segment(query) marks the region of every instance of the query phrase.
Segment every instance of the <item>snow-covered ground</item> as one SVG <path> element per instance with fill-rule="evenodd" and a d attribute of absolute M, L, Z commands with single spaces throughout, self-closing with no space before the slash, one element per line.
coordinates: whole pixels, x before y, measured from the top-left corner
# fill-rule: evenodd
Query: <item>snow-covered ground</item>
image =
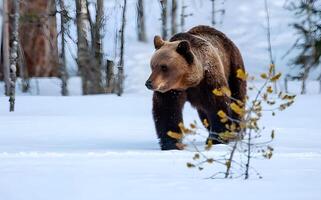
<path fill-rule="evenodd" d="M 223 199 L 311 199 L 319 200 L 321 196 L 321 117 L 320 96 L 311 94 L 304 96 L 298 96 L 295 104 L 288 110 L 274 117 L 266 116 L 263 124 L 268 128 L 275 128 L 277 132 L 275 141 L 272 145 L 276 149 L 272 160 L 255 160 L 253 164 L 263 175 L 263 179 L 258 179 L 254 174 L 250 180 L 211 180 L 205 179 L 215 170 L 210 167 L 201 172 L 186 168 L 186 162 L 191 160 L 192 153 L 188 151 L 179 151 L 161 152 L 157 143 L 151 113 L 151 92 L 137 94 L 126 94 L 121 97 L 111 95 L 62 97 L 56 96 L 18 96 L 15 113 L 9 113 L 7 109 L 7 97 L 0 97 L 0 199 L 8 200 L 77 199 L 90 199 L 94 200 L 103 199 L 196 199 L 214 198 Z M 185 122 L 190 122 L 197 118 L 196 112 L 187 104 L 184 111 Z M 219 153 L 222 148 L 218 146 L 214 148 L 214 153 Z"/>

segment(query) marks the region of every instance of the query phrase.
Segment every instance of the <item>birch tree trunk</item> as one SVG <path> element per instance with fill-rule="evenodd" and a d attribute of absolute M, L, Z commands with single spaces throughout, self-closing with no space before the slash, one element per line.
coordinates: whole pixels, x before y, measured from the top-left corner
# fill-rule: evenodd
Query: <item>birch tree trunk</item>
<path fill-rule="evenodd" d="M 171 15 L 171 34 L 173 35 L 177 33 L 177 0 L 172 0 Z"/>
<path fill-rule="evenodd" d="M 91 55 L 91 49 L 88 42 L 87 33 L 91 30 L 89 27 L 88 14 L 88 10 L 86 0 L 76 0 L 76 5 L 77 27 L 77 33 L 78 39 L 77 48 L 78 46 L 77 55 L 78 59 L 77 60 L 82 81 L 82 87 L 84 95 L 91 94 L 98 94 L 103 92 L 103 89 L 101 79 L 101 70 L 99 66 L 96 62 Z"/>
<path fill-rule="evenodd" d="M 67 29 L 66 25 L 68 20 L 66 18 L 68 14 L 67 15 L 67 11 L 65 8 L 64 0 L 59 0 L 60 11 L 61 11 L 60 15 L 61 39 L 61 45 L 60 64 L 60 78 L 62 82 L 61 85 L 61 93 L 63 96 L 67 96 L 69 92 L 68 93 L 67 84 L 68 76 L 66 68 L 66 64 L 65 47 L 65 36 Z"/>
<path fill-rule="evenodd" d="M 3 52 L 2 59 L 3 73 L 5 84 L 5 94 L 8 95 L 9 95 L 9 90 L 10 84 L 9 79 L 10 81 L 9 74 L 9 51 L 9 9 L 8 0 L 3 0 L 3 27 L 2 44 Z"/>
<path fill-rule="evenodd" d="M 127 0 L 124 0 L 124 2 L 122 12 L 122 23 L 120 31 L 120 58 L 118 66 L 118 74 L 117 81 L 118 85 L 117 90 L 117 94 L 118 96 L 122 95 L 124 87 L 123 85 L 124 79 L 124 41 L 124 36 L 126 21 L 126 14 Z"/>
<path fill-rule="evenodd" d="M 138 40 L 144 42 L 148 41 L 147 40 L 146 35 L 145 24 L 144 7 L 144 1 L 142 0 L 138 0 L 137 3 L 137 28 Z"/>
<path fill-rule="evenodd" d="M 18 34 L 19 28 L 19 0 L 14 0 L 13 3 L 13 15 L 12 34 L 11 40 L 12 42 L 10 52 L 10 65 L 9 70 L 10 74 L 9 79 L 9 96 L 10 108 L 10 112 L 13 112 L 15 107 L 15 96 L 16 76 L 17 64 L 18 56 L 18 52 L 19 36 L 19 32 Z"/>
<path fill-rule="evenodd" d="M 167 0 L 160 0 L 161 8 L 161 13 L 162 29 L 162 37 L 165 41 L 167 38 Z"/>

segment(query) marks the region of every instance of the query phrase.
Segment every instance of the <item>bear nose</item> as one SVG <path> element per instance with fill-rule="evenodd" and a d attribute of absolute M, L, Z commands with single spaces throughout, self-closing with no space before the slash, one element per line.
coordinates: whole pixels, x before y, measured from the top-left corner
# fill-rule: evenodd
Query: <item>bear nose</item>
<path fill-rule="evenodd" d="M 152 83 L 150 80 L 147 80 L 145 84 L 145 85 L 148 89 L 152 89 L 153 88 Z"/>

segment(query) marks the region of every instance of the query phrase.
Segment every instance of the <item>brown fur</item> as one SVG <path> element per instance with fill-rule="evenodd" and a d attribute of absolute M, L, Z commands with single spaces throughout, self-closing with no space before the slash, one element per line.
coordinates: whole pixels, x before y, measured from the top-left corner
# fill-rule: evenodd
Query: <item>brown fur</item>
<path fill-rule="evenodd" d="M 239 117 L 229 109 L 229 105 L 230 99 L 226 97 L 219 97 L 212 94 L 213 89 L 225 86 L 231 90 L 233 99 L 245 100 L 246 90 L 246 82 L 241 80 L 236 77 L 236 73 L 237 69 L 244 69 L 242 57 L 238 49 L 231 40 L 226 37 L 223 33 L 213 28 L 206 26 L 197 26 L 185 33 L 179 33 L 175 35 L 168 41 L 162 41 L 160 37 L 155 38 L 155 46 L 156 50 L 151 60 L 152 73 L 146 84 L 149 88 L 154 90 L 153 105 L 153 113 L 157 134 L 160 140 L 162 150 L 173 149 L 177 149 L 176 145 L 177 141 L 167 136 L 168 130 L 179 132 L 178 123 L 183 122 L 182 115 L 182 110 L 185 102 L 188 101 L 197 109 L 201 120 L 207 119 L 210 125 L 209 129 L 211 138 L 217 139 L 217 133 L 225 131 L 225 126 L 220 121 L 217 115 L 218 110 L 222 110 L 232 117 L 237 118 Z M 164 72 L 163 68 L 167 68 Z"/>
<path fill-rule="evenodd" d="M 39 77 L 58 76 L 59 74 L 58 52 L 57 43 L 57 37 L 56 18 L 53 14 L 55 10 L 55 1 L 51 0 L 47 1 L 39 0 L 21 0 L 20 3 L 20 13 L 21 17 L 19 29 L 20 38 L 22 49 L 24 54 L 25 64 L 28 71 L 28 76 L 33 77 Z"/>

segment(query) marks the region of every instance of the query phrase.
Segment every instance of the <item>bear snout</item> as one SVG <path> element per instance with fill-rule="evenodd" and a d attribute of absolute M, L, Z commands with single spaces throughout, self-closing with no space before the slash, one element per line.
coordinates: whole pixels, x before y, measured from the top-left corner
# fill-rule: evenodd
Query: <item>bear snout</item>
<path fill-rule="evenodd" d="M 152 81 L 148 80 L 147 80 L 145 84 L 146 87 L 151 90 L 153 89 Z"/>

